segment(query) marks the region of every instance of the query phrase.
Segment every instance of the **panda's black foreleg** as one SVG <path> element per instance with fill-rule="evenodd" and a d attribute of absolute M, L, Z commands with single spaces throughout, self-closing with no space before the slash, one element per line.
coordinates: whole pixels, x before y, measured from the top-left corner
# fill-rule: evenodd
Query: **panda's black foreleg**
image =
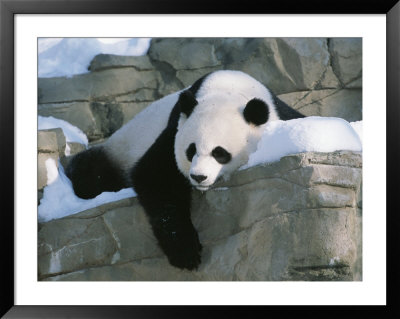
<path fill-rule="evenodd" d="M 188 181 L 178 169 L 176 164 L 174 152 L 174 141 L 176 132 L 175 128 L 171 127 L 164 130 L 155 142 L 135 166 L 132 171 L 132 181 L 134 189 L 138 195 L 139 202 L 143 206 L 153 230 L 154 234 L 158 241 L 159 245 L 167 257 L 171 265 L 181 268 L 185 268 L 191 270 L 198 268 L 201 261 L 200 253 L 202 247 L 199 240 L 197 232 L 192 223 L 190 214 L 191 196 L 191 186 Z"/>
<path fill-rule="evenodd" d="M 200 253 L 202 248 L 196 231 L 189 217 L 185 217 L 186 213 L 177 207 L 175 207 L 171 204 L 166 204 L 160 211 L 152 210 L 149 214 L 149 220 L 152 226 L 153 231 L 161 248 L 166 255 L 171 265 L 181 268 L 185 268 L 190 270 L 197 269 L 201 261 Z"/>

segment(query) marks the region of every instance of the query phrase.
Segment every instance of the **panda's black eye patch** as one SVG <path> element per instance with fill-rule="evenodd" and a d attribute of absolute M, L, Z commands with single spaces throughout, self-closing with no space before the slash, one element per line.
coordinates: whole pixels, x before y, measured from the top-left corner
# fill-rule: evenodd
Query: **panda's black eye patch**
<path fill-rule="evenodd" d="M 232 157 L 230 153 L 223 148 L 219 146 L 215 148 L 214 148 L 211 154 L 216 160 L 217 162 L 221 164 L 225 164 L 229 162 L 230 161 Z"/>
<path fill-rule="evenodd" d="M 196 147 L 194 143 L 191 143 L 187 149 L 186 151 L 186 155 L 188 160 L 189 161 L 191 162 L 193 158 L 196 153 Z"/>

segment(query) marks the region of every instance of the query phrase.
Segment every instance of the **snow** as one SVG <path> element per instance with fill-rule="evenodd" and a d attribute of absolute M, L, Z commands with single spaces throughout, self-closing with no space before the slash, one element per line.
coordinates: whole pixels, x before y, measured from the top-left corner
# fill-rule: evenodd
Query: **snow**
<path fill-rule="evenodd" d="M 340 263 L 340 257 L 336 256 L 332 258 L 331 258 L 329 262 L 329 266 L 334 266 Z"/>
<path fill-rule="evenodd" d="M 51 184 L 57 179 L 58 175 L 57 167 L 55 162 L 54 159 L 50 158 L 49 158 L 45 161 L 45 165 L 47 174 L 47 184 L 49 185 Z"/>
<path fill-rule="evenodd" d="M 45 222 L 53 219 L 60 218 L 73 214 L 111 202 L 126 198 L 132 197 L 136 195 L 132 188 L 123 189 L 117 192 L 105 192 L 92 199 L 85 200 L 78 197 L 74 194 L 71 182 L 65 174 L 62 166 L 60 162 L 58 164 L 59 167 L 57 171 L 55 160 L 46 163 L 46 168 L 52 172 L 58 172 L 56 178 L 48 185 L 44 189 L 43 198 L 42 198 L 38 207 L 38 216 L 39 222 Z"/>
<path fill-rule="evenodd" d="M 355 122 L 351 122 L 350 124 L 354 130 L 355 130 L 359 137 L 362 144 L 362 136 L 363 138 L 362 129 L 362 121 L 357 121 Z"/>
<path fill-rule="evenodd" d="M 66 142 L 75 142 L 88 146 L 88 139 L 85 133 L 84 133 L 78 128 L 72 125 L 66 121 L 52 117 L 52 116 L 48 117 L 38 116 L 38 130 L 43 130 L 55 128 L 61 128 L 66 138 Z M 65 153 L 65 155 L 69 155 L 69 147 L 67 146 Z"/>
<path fill-rule="evenodd" d="M 77 74 L 87 73 L 90 62 L 94 56 L 101 53 L 106 54 L 111 54 L 129 56 L 137 56 L 146 54 L 150 45 L 151 38 L 38 38 L 38 77 L 59 77 L 63 76 L 70 77 Z"/>
<path fill-rule="evenodd" d="M 58 169 L 56 162 L 50 158 L 45 161 L 47 173 L 47 185 L 43 191 L 43 196 L 38 207 L 38 218 L 40 222 L 45 222 L 54 219 L 59 218 L 83 211 L 106 203 L 116 201 L 125 198 L 136 196 L 132 188 L 123 189 L 118 192 L 105 192 L 92 199 L 87 200 L 77 197 L 74 193 L 71 182 L 66 176 L 63 168 L 60 162 L 58 162 Z M 67 122 L 53 117 L 46 117 L 38 116 L 38 130 L 42 129 L 61 128 L 66 138 L 66 142 L 77 142 L 88 146 L 88 141 L 87 137 L 81 130 Z M 68 149 L 66 149 L 66 155 L 70 155 Z"/>
<path fill-rule="evenodd" d="M 362 151 L 362 146 L 361 139 L 362 121 L 350 123 L 341 118 L 312 116 L 300 119 L 296 119 L 287 121 L 274 121 L 267 124 L 255 152 L 249 155 L 248 163 L 239 169 L 243 169 L 264 163 L 268 163 L 278 161 L 282 157 L 291 154 L 310 151 L 317 152 L 331 152 L 339 150 Z"/>

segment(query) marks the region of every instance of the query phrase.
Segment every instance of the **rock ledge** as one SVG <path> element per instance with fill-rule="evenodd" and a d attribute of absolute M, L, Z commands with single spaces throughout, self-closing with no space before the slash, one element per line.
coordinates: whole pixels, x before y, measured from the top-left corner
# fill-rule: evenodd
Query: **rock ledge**
<path fill-rule="evenodd" d="M 362 258 L 361 243 L 361 204 L 362 160 L 361 153 L 340 151 L 331 153 L 304 153 L 286 156 L 276 163 L 258 166 L 236 172 L 229 181 L 219 183 L 216 187 L 204 193 L 193 191 L 192 217 L 203 245 L 202 263 L 198 271 L 183 271 L 169 265 L 167 260 L 158 247 L 143 210 L 135 197 L 111 203 L 73 215 L 39 225 L 38 252 L 39 280 L 96 281 L 109 280 L 170 281 L 191 280 L 225 281 L 236 280 L 254 281 L 301 280 L 362 280 L 361 262 Z"/>

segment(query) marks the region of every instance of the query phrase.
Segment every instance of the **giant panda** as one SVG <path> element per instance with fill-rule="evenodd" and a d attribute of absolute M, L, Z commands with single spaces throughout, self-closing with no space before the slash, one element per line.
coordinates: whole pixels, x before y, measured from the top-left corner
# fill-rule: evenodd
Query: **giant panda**
<path fill-rule="evenodd" d="M 217 180 L 224 178 L 248 161 L 249 154 L 255 151 L 265 125 L 270 121 L 296 119 L 304 116 L 287 105 L 270 92 L 265 86 L 250 76 L 240 71 L 223 70 L 213 72 L 201 78 L 188 88 L 165 97 L 153 103 L 118 130 L 103 145 L 95 146 L 74 156 L 65 172 L 72 182 L 76 195 L 82 198 L 92 198 L 104 191 L 117 191 L 126 187 L 133 187 L 145 211 L 159 244 L 172 266 L 190 270 L 197 269 L 201 261 L 201 246 L 197 232 L 192 224 L 190 210 L 192 189 L 205 191 L 213 186 Z"/>

